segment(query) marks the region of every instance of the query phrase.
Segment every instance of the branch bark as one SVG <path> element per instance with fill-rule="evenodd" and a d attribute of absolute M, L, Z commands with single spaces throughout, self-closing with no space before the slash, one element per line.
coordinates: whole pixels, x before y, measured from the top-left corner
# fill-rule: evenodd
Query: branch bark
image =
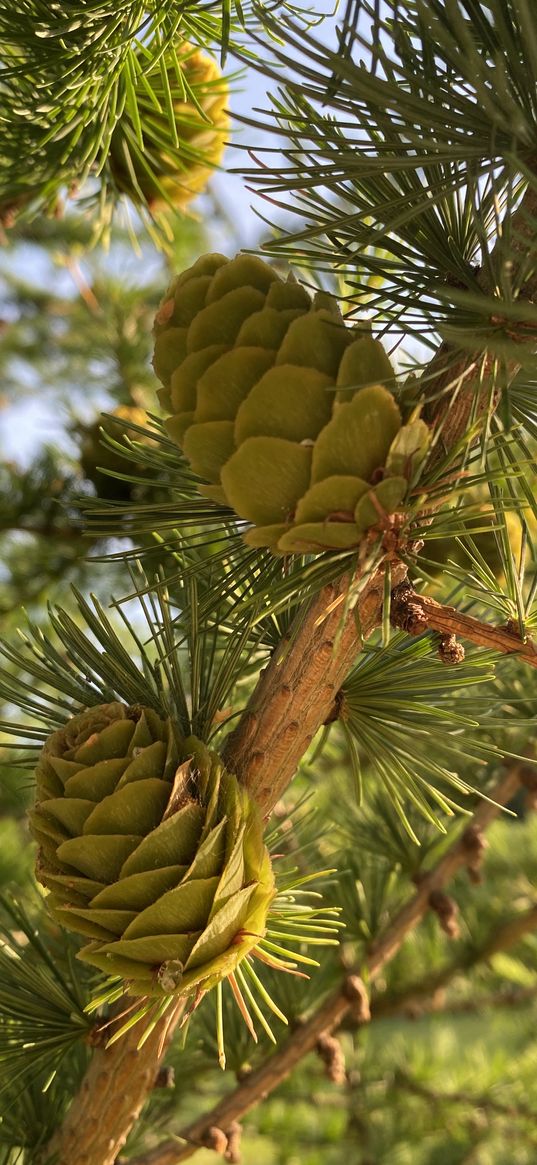
<path fill-rule="evenodd" d="M 386 1007 L 383 999 L 372 1004 L 372 1021 L 394 1015 L 405 1018 L 405 1014 L 413 1022 L 417 1016 L 431 1013 L 445 1015 L 471 1014 L 480 1012 L 489 1008 L 495 1010 L 515 1008 L 522 1008 L 536 1000 L 537 994 L 537 986 L 526 988 L 508 989 L 492 993 L 461 998 L 439 1003 L 434 997 L 422 1000 L 420 995 L 418 1004 L 414 1007 L 414 999 L 419 997 L 413 991 L 397 1002 L 386 1000 Z"/>
<path fill-rule="evenodd" d="M 537 906 L 533 906 L 500 924 L 495 926 L 487 941 L 477 948 L 471 950 L 457 960 L 448 963 L 431 974 L 396 995 L 380 996 L 372 1003 L 372 1015 L 377 1018 L 399 1013 L 407 1007 L 411 1009 L 415 1005 L 431 999 L 438 990 L 446 986 L 457 976 L 467 972 L 477 964 L 489 960 L 496 952 L 508 950 L 522 939 L 525 935 L 533 933 L 537 928 Z M 460 1010 L 477 1009 L 478 1002 L 462 1000 L 457 1005 Z M 537 985 L 526 998 L 531 998 L 537 991 Z M 486 996 L 481 1005 L 486 1006 Z M 512 991 L 509 998 L 512 1003 Z M 433 1004 L 430 1010 L 436 1010 Z M 497 995 L 492 999 L 501 997 Z"/>
<path fill-rule="evenodd" d="M 441 1093 L 423 1085 L 399 1069 L 394 1078 L 392 1087 L 406 1090 L 434 1105 L 453 1104 L 465 1105 L 473 1111 L 479 1109 L 504 1116 L 509 1120 L 510 1126 L 514 1120 L 519 1119 L 530 1122 L 534 1128 L 537 1117 L 537 1111 L 525 1105 L 518 1103 L 502 1103 L 489 1094 L 479 1095 L 474 1095 L 463 1092 L 453 1092 Z"/>
<path fill-rule="evenodd" d="M 358 1003 L 358 984 L 351 975 L 329 996 L 304 1025 L 296 1029 L 284 1045 L 258 1068 L 252 1071 L 243 1082 L 212 1109 L 186 1127 L 174 1138 L 166 1141 L 149 1152 L 129 1160 L 129 1165 L 176 1165 L 189 1158 L 204 1145 L 208 1130 L 215 1125 L 225 1130 L 233 1120 L 238 1120 L 283 1081 L 306 1054 L 313 1050 L 322 1032 L 335 1030 Z M 429 909 L 429 898 L 432 891 L 441 887 L 462 867 L 468 863 L 469 852 L 466 829 L 435 866 L 424 875 L 416 891 L 370 948 L 366 962 L 369 980 L 374 980 Z M 491 801 L 481 801 L 468 827 L 482 831 L 488 827 L 519 787 L 521 765 L 515 765 L 505 774 L 491 794 Z"/>
<path fill-rule="evenodd" d="M 175 1138 L 136 1158 L 130 1159 L 129 1165 L 175 1165 L 191 1156 L 199 1149 L 207 1145 L 208 1130 L 214 1126 L 226 1130 L 234 1120 L 238 1120 L 262 1099 L 268 1095 L 288 1076 L 303 1057 L 315 1047 L 321 1033 L 335 1029 L 353 1005 L 348 979 L 344 984 L 325 1001 L 309 1020 L 295 1030 L 284 1046 L 275 1054 L 267 1058 L 259 1068 L 252 1071 L 237 1088 L 226 1096 L 210 1111 L 193 1122 Z M 179 1145 L 177 1141 L 186 1141 L 186 1145 Z"/>
<path fill-rule="evenodd" d="M 347 574 L 336 584 L 324 588 L 312 602 L 288 651 L 277 650 L 261 677 L 234 733 L 229 737 L 224 752 L 225 763 L 245 785 L 267 815 L 278 801 L 295 773 L 300 760 L 318 729 L 329 716 L 337 694 L 366 638 L 379 625 L 384 594 L 384 570 L 377 570 L 368 581 L 354 611 L 344 617 L 344 601 L 351 581 Z M 392 571 L 394 586 L 406 576 L 406 568 L 400 563 Z"/>
<path fill-rule="evenodd" d="M 461 868 L 468 864 L 469 854 L 468 838 L 474 830 L 484 831 L 498 815 L 500 808 L 508 803 L 518 789 L 524 765 L 520 763 L 509 769 L 492 792 L 488 801 L 482 800 L 472 817 L 471 822 L 434 868 L 422 877 L 415 894 L 401 909 L 370 949 L 368 964 L 371 976 L 376 976 L 386 963 L 391 960 L 401 945 L 404 938 L 417 924 L 426 912 L 432 891 L 439 889 Z"/>

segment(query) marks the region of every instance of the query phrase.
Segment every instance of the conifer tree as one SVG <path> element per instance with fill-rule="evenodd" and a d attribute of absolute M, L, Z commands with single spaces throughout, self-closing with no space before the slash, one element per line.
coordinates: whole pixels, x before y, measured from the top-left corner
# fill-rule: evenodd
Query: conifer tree
<path fill-rule="evenodd" d="M 33 368 L 43 357 L 68 375 L 77 357 L 114 404 L 99 424 L 78 422 L 71 474 L 50 454 L 23 474 L 7 466 L 4 591 L 8 623 L 0 682 L 4 740 L 17 748 L 6 769 L 4 807 L 32 782 L 28 824 L 36 853 L 36 885 L 22 866 L 0 905 L 0 1160 L 7 1165 L 174 1165 L 200 1151 L 239 1162 L 242 1117 L 253 1111 L 258 1133 L 276 1088 L 284 1101 L 279 1162 L 303 1156 L 305 1131 L 292 1124 L 298 1086 L 342 1101 L 334 1140 L 319 1126 L 320 1161 L 459 1163 L 534 1159 L 535 1057 L 512 1012 L 533 1017 L 536 966 L 534 709 L 536 556 L 535 441 L 537 234 L 537 25 L 527 0 L 347 0 L 334 38 L 295 5 L 104 2 L 0 4 L 2 119 L 0 202 L 7 243 L 30 232 L 92 246 L 140 244 L 140 229 L 169 255 L 159 290 L 144 277 L 143 246 L 136 289 L 97 271 L 60 304 L 8 277 L 9 293 L 32 306 L 33 326 L 19 326 Z M 243 141 L 261 125 L 273 138 L 261 160 L 248 154 L 242 170 L 269 227 L 257 254 L 209 252 L 183 216 L 217 164 L 233 120 L 233 80 L 220 72 L 231 55 L 275 85 L 267 110 L 237 114 Z M 20 370 L 20 340 L 12 332 L 3 362 L 8 377 Z M 120 203 L 137 214 L 126 240 L 116 233 Z M 30 622 L 18 628 L 17 595 L 31 601 Z M 421 1037 L 408 1035 L 407 1015 L 421 1015 Z M 153 323 L 153 373 L 147 370 L 150 318 Z M 70 596 L 51 590 L 75 579 Z"/>

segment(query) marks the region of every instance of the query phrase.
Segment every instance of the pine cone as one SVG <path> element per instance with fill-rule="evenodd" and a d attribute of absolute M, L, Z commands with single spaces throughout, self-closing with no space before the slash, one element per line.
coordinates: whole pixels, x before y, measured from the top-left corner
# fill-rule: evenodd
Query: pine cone
<path fill-rule="evenodd" d="M 121 455 L 102 441 L 103 432 L 119 443 L 125 437 L 130 437 L 145 445 L 155 444 L 148 435 L 143 437 L 132 429 L 133 424 L 143 427 L 148 425 L 147 411 L 137 406 L 121 405 L 112 410 L 110 416 L 102 416 L 91 425 L 78 428 L 81 438 L 81 449 L 80 460 L 82 469 L 86 477 L 95 485 L 97 492 L 101 498 L 119 500 L 130 498 L 133 488 L 132 483 L 100 471 L 108 469 L 115 473 L 136 475 L 145 472 L 145 466 Z M 116 423 L 110 418 L 117 418 Z"/>
<path fill-rule="evenodd" d="M 164 61 L 173 100 L 177 140 L 172 135 L 167 109 L 168 95 L 162 82 L 161 61 L 148 72 L 147 81 L 160 101 L 162 112 L 158 111 L 140 81 L 136 88 L 136 98 L 141 117 L 143 146 L 141 151 L 135 127 L 127 111 L 119 120 L 111 138 L 108 160 L 109 172 L 116 187 L 138 205 L 146 205 L 154 212 L 166 207 L 168 202 L 183 211 L 192 199 L 204 189 L 224 150 L 224 137 L 229 125 L 229 119 L 225 110 L 229 96 L 228 87 L 215 61 L 192 47 L 187 41 L 165 54 Z M 185 100 L 179 79 L 181 75 L 187 91 L 191 88 L 199 104 L 199 109 L 192 100 Z"/>
<path fill-rule="evenodd" d="M 410 478 L 425 455 L 430 437 L 426 424 L 418 419 L 402 427 L 400 409 L 386 384 L 394 381 L 394 371 L 381 344 L 356 328 L 347 328 L 333 299 L 320 292 L 313 299 L 291 276 L 285 283 L 265 262 L 243 254 L 230 261 L 218 253 L 204 256 L 172 283 L 156 316 L 154 367 L 165 388 L 159 395 L 163 407 L 172 414 L 165 427 L 181 447 L 196 474 L 207 483 L 200 486 L 201 495 L 227 505 L 254 527 L 244 534 L 249 545 L 270 547 L 278 553 L 349 549 L 359 544 L 365 532 L 401 507 Z"/>
<path fill-rule="evenodd" d="M 182 739 L 174 725 L 151 709 L 113 703 L 92 708 L 78 715 L 47 740 L 37 767 L 37 804 L 31 815 L 31 829 L 39 844 L 37 875 L 49 891 L 46 904 L 60 924 L 93 940 L 78 953 L 80 958 L 108 973 L 128 980 L 130 993 L 144 995 L 183 994 L 199 987 L 206 991 L 229 974 L 264 935 L 268 909 L 275 893 L 270 859 L 263 842 L 260 817 L 253 802 L 212 752 L 194 738 Z"/>

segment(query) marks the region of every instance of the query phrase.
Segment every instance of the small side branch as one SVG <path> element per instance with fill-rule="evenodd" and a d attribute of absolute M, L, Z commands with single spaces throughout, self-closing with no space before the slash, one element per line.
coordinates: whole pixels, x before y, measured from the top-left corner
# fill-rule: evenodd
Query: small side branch
<path fill-rule="evenodd" d="M 400 910 L 388 926 L 371 947 L 368 962 L 371 977 L 375 977 L 397 952 L 406 936 L 419 922 L 429 908 L 429 900 L 432 892 L 444 886 L 458 870 L 468 865 L 470 854 L 469 840 L 473 839 L 476 830 L 484 831 L 497 816 L 501 808 L 511 800 L 520 785 L 525 765 L 521 763 L 511 766 L 490 795 L 490 800 L 480 802 L 469 824 L 460 836 L 432 870 L 428 871 L 421 879 L 415 894 Z"/>
<path fill-rule="evenodd" d="M 433 1002 L 437 992 L 446 987 L 454 978 L 469 971 L 481 962 L 486 962 L 499 952 L 509 950 L 526 936 L 537 931 L 537 906 L 532 906 L 527 910 L 519 913 L 500 924 L 496 923 L 486 941 L 480 946 L 465 952 L 458 959 L 448 963 L 396 995 L 381 995 L 372 1002 L 372 1014 L 375 1019 L 400 1013 L 405 1010 L 423 1006 L 424 1010 L 438 1010 Z M 495 993 L 490 999 L 498 1002 L 503 999 L 506 1004 L 526 1002 L 537 994 L 537 986 L 526 991 Z M 487 1005 L 487 996 L 480 999 L 460 1000 L 448 1010 L 476 1010 Z"/>
<path fill-rule="evenodd" d="M 525 988 L 507 989 L 496 992 L 457 999 L 452 999 L 448 1002 L 440 1001 L 434 996 L 416 1002 L 414 990 L 404 999 L 387 1001 L 384 1007 L 384 999 L 380 999 L 378 1004 L 372 1004 L 372 1021 L 395 1015 L 402 1018 L 406 1017 L 413 1022 L 416 1018 L 426 1014 L 457 1015 L 480 1013 L 488 1009 L 494 1010 L 523 1008 L 537 999 L 537 986 Z"/>
<path fill-rule="evenodd" d="M 530 666 L 537 668 L 537 642 L 530 638 L 523 639 L 513 630 L 488 624 L 474 617 L 462 613 L 450 606 L 440 604 L 431 597 L 419 595 L 408 583 L 403 582 L 392 591 L 391 619 L 394 625 L 410 634 L 418 635 L 427 630 L 432 630 L 444 635 L 453 635 L 470 641 L 477 645 L 506 654 L 515 654 Z"/>

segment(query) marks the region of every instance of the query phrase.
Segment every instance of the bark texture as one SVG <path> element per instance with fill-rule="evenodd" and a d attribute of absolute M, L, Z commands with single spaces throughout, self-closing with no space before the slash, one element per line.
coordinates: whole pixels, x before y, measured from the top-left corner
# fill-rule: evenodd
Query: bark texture
<path fill-rule="evenodd" d="M 114 1165 L 131 1129 L 138 1118 L 143 1105 L 155 1083 L 158 1066 L 184 1009 L 182 1001 L 174 1010 L 173 1019 L 166 1017 L 155 1028 L 140 1051 L 137 1047 L 143 1032 L 142 1024 L 138 1024 L 108 1048 L 96 1047 L 79 1091 L 68 1112 L 62 1125 L 51 1139 L 37 1165 L 106 1165 Z"/>
<path fill-rule="evenodd" d="M 392 593 L 391 615 L 393 624 L 411 634 L 420 634 L 426 630 L 433 630 L 442 635 L 454 636 L 466 639 L 481 647 L 507 654 L 515 654 L 531 667 L 537 668 L 537 642 L 531 637 L 521 638 L 515 627 L 489 624 L 461 612 L 453 607 L 439 603 L 431 597 L 417 594 L 409 584 L 403 582 Z"/>
<path fill-rule="evenodd" d="M 363 642 L 379 624 L 384 596 L 384 570 L 378 570 L 368 580 L 355 610 L 345 615 L 345 598 L 351 581 L 347 574 L 335 585 L 324 588 L 313 601 L 289 649 L 277 651 L 261 677 L 235 731 L 228 740 L 224 754 L 225 763 L 246 786 L 265 814 L 269 813 L 287 787 L 314 735 L 330 715 L 338 692 L 362 647 Z M 392 583 L 396 586 L 406 575 L 406 568 L 399 563 L 392 571 Z"/>

